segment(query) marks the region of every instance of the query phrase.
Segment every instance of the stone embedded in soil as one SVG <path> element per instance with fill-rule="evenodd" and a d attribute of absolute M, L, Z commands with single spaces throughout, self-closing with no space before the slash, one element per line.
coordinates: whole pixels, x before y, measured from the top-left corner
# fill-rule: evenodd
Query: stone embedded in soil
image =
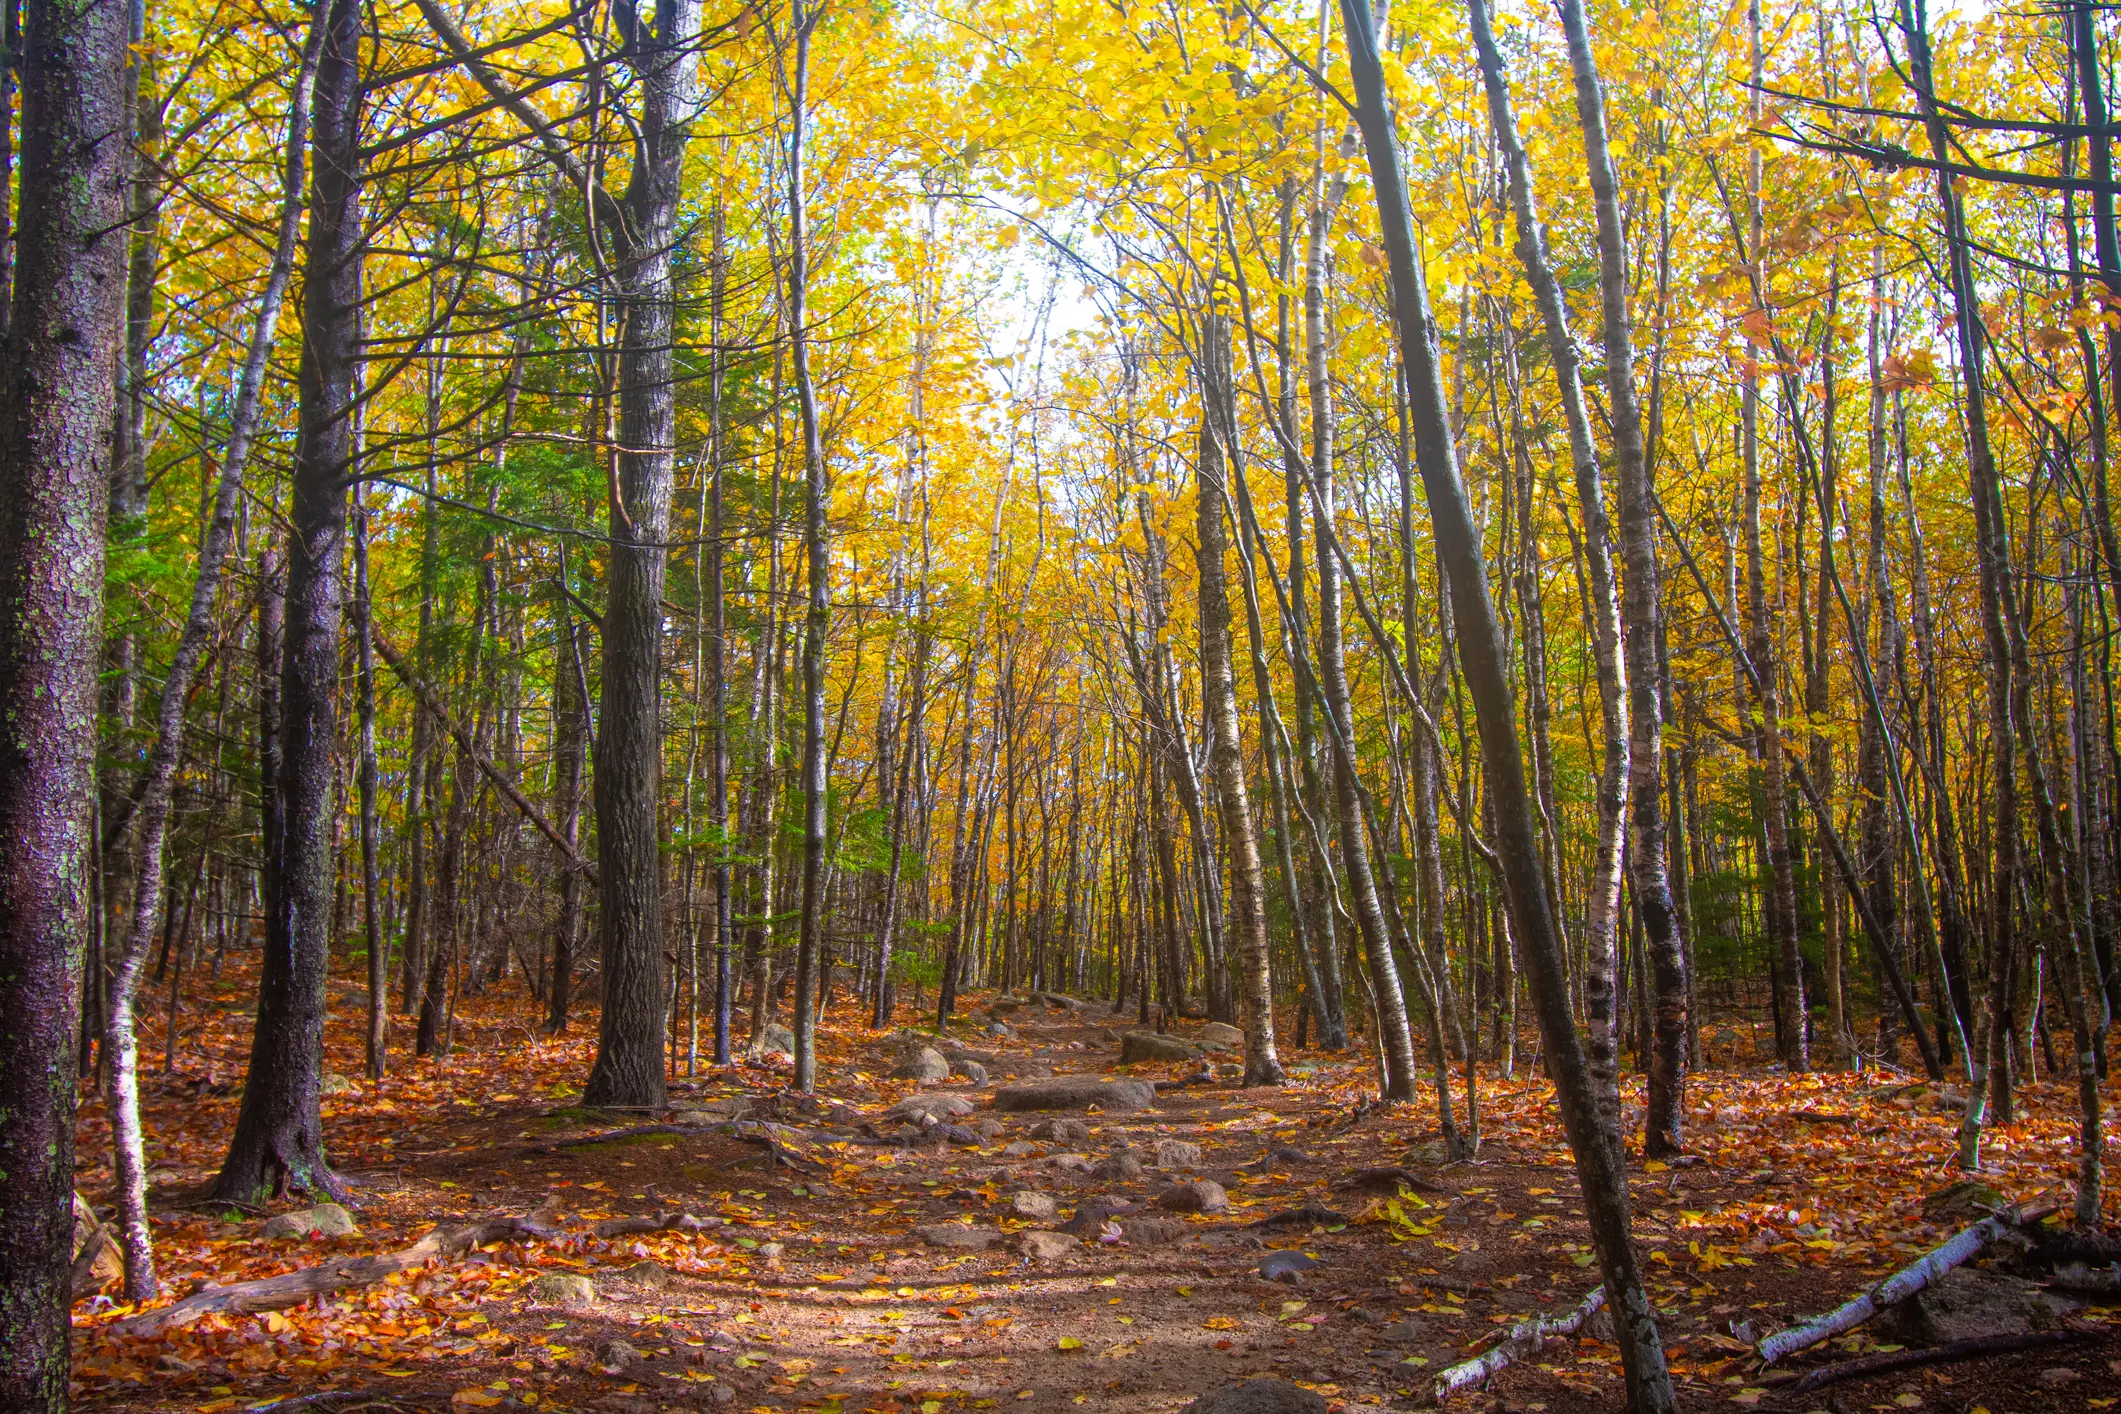
<path fill-rule="evenodd" d="M 915 1234 L 928 1246 L 953 1250 L 982 1251 L 991 1247 L 1001 1240 L 1001 1234 L 993 1229 L 979 1228 L 960 1223 L 945 1222 L 914 1228 Z"/>
<path fill-rule="evenodd" d="M 1158 1246 L 1178 1240 L 1193 1230 L 1189 1224 L 1174 1218 L 1141 1217 L 1123 1219 L 1120 1223 L 1122 1235 L 1127 1242 L 1135 1246 Z"/>
<path fill-rule="evenodd" d="M 794 1034 L 787 1026 L 777 1023 L 768 1023 L 748 1049 L 754 1054 L 779 1053 L 792 1056 L 794 1049 Z"/>
<path fill-rule="evenodd" d="M 1156 1166 L 1161 1169 L 1189 1169 L 1198 1167 L 1202 1159 L 1202 1151 L 1199 1145 L 1188 1141 L 1167 1138 L 1158 1140 L 1153 1147 Z"/>
<path fill-rule="evenodd" d="M 1121 1042 L 1120 1063 L 1127 1064 L 1146 1062 L 1183 1062 L 1197 1059 L 1200 1053 L 1196 1047 L 1175 1037 L 1159 1035 L 1155 1033 L 1135 1031 L 1124 1034 Z"/>
<path fill-rule="evenodd" d="M 1322 1395 L 1287 1381 L 1261 1377 L 1212 1390 L 1183 1407 L 1182 1414 L 1326 1414 L 1328 1403 Z"/>
<path fill-rule="evenodd" d="M 973 1127 L 985 1142 L 991 1143 L 1005 1133 L 1005 1127 L 997 1121 L 990 1118 L 982 1121 Z"/>
<path fill-rule="evenodd" d="M 1031 1156 L 1035 1151 L 1036 1146 L 1027 1141 L 1017 1140 L 1003 1146 L 1001 1152 L 1004 1157 L 1011 1158 L 1021 1158 Z"/>
<path fill-rule="evenodd" d="M 1243 1046 L 1245 1039 L 1245 1033 L 1235 1026 L 1218 1022 L 1210 1022 L 1200 1030 L 1199 1041 L 1231 1046 Z"/>
<path fill-rule="evenodd" d="M 1154 1107 L 1155 1088 L 1146 1081 L 1073 1074 L 1002 1087 L 995 1092 L 993 1108 L 1003 1112 L 1098 1109 L 1108 1112 L 1136 1112 Z"/>
<path fill-rule="evenodd" d="M 954 1056 L 948 1060 L 949 1073 L 966 1081 L 975 1086 L 984 1086 L 988 1080 L 988 1073 L 986 1067 L 978 1061 Z"/>
<path fill-rule="evenodd" d="M 1071 1118 L 1055 1118 L 1041 1122 L 1031 1130 L 1030 1138 L 1071 1145 L 1083 1145 L 1089 1143 L 1090 1129 L 1086 1122 Z"/>
<path fill-rule="evenodd" d="M 1015 1215 L 1032 1220 L 1049 1220 L 1058 1215 L 1058 1204 L 1053 1195 L 1033 1190 L 1020 1190 L 1011 1197 L 1011 1205 Z"/>
<path fill-rule="evenodd" d="M 1258 1274 L 1266 1280 L 1295 1284 L 1301 1276 L 1320 1265 L 1320 1261 L 1298 1251 L 1277 1251 L 1269 1254 L 1259 1265 Z"/>
<path fill-rule="evenodd" d="M 277 1215 L 267 1220 L 262 1229 L 262 1235 L 269 1239 L 352 1236 L 359 1233 L 353 1218 L 346 1209 L 336 1203 L 322 1203 L 310 1208 Z"/>
<path fill-rule="evenodd" d="M 1158 1195 L 1157 1202 L 1159 1206 L 1172 1211 L 1210 1213 L 1225 1211 L 1228 1206 L 1228 1199 L 1222 1185 L 1211 1180 L 1198 1180 L 1191 1182 L 1172 1185 Z"/>
<path fill-rule="evenodd" d="M 1977 1337 L 2024 1334 L 2058 1327 L 2085 1304 L 2081 1301 L 2022 1279 L 1989 1270 L 1960 1267 L 1884 1313 L 1880 1327 L 1907 1342 L 1933 1345 Z"/>
<path fill-rule="evenodd" d="M 581 1309 L 596 1305 L 597 1293 L 594 1284 L 587 1278 L 577 1274 L 548 1272 L 537 1277 L 529 1286 L 528 1292 L 532 1300 L 542 1304 L 571 1309 Z"/>
<path fill-rule="evenodd" d="M 1030 1230 L 1017 1235 L 1017 1244 L 1020 1251 L 1031 1260 L 1046 1261 L 1061 1260 L 1080 1251 L 1081 1245 L 1077 1239 L 1067 1234 L 1043 1230 Z"/>
<path fill-rule="evenodd" d="M 596 1362 L 601 1366 L 624 1373 L 631 1373 L 647 1365 L 647 1359 L 640 1350 L 627 1342 L 619 1339 L 608 1339 L 599 1343 L 595 1351 Z"/>
<path fill-rule="evenodd" d="M 672 1276 L 667 1268 L 652 1260 L 641 1260 L 617 1272 L 619 1279 L 644 1287 L 657 1290 L 667 1287 Z"/>
<path fill-rule="evenodd" d="M 890 1073 L 890 1078 L 912 1080 L 922 1085 L 947 1080 L 951 1073 L 950 1063 L 935 1049 L 924 1046 L 906 1057 Z"/>
<path fill-rule="evenodd" d="M 962 1095 L 946 1093 L 932 1094 L 923 1093 L 907 1097 L 885 1112 L 883 1119 L 920 1122 L 924 1120 L 940 1121 L 972 1114 L 974 1107 L 972 1102 Z"/>
<path fill-rule="evenodd" d="M 1110 1181 L 1126 1181 L 1140 1178 L 1145 1170 L 1139 1154 L 1131 1149 L 1116 1150 L 1099 1163 L 1093 1172 L 1096 1177 Z"/>

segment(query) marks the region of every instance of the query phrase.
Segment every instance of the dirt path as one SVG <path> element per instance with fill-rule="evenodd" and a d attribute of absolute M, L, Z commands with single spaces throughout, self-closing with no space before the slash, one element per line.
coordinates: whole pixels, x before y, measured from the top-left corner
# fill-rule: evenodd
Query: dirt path
<path fill-rule="evenodd" d="M 265 1241 L 258 1226 L 168 1206 L 158 1237 L 179 1291 L 405 1245 L 438 1220 L 546 1207 L 565 1240 L 511 1244 L 294 1311 L 209 1319 L 151 1342 L 117 1338 L 111 1313 L 79 1312 L 78 1392 L 87 1408 L 232 1410 L 321 1389 L 366 1393 L 415 1409 L 580 1409 L 632 1414 L 671 1409 L 1176 1410 L 1205 1389 L 1260 1373 L 1307 1383 L 1350 1411 L 1412 1405 L 1436 1373 L 1526 1315 L 1564 1309 L 1594 1284 L 1572 1174 L 1538 1081 L 1483 1076 L 1486 1141 L 1477 1162 L 1439 1166 L 1430 1104 L 1375 1111 L 1360 1106 L 1360 1061 L 1304 1054 L 1284 1091 L 1199 1082 L 1196 1061 L 1118 1067 L 1118 1042 L 1103 1009 L 1015 1011 L 1010 1035 L 963 1035 L 989 1077 L 927 1087 L 891 1079 L 893 1038 L 864 1032 L 833 1039 L 817 1104 L 792 1105 L 773 1070 L 752 1066 L 675 1090 L 671 1115 L 614 1117 L 554 1103 L 584 1045 L 499 1032 L 440 1067 L 335 1101 L 335 1154 L 359 1183 L 361 1236 L 322 1242 Z M 1766 1330 L 1862 1286 L 1950 1227 L 1918 1212 L 1949 1117 L 1882 1093 L 1876 1077 L 1708 1077 L 1700 1081 L 1699 1166 L 1636 1172 L 1638 1224 L 1688 1405 L 1760 1402 L 1732 1323 Z M 2077 1347 L 1836 1386 L 1834 1401 L 1792 1407 L 2080 1410 L 2116 1386 L 2112 1335 Z M 1617 1407 L 1617 1357 L 1595 1334 L 1548 1350 L 1463 1404 L 1554 1411 Z M 997 1113 L 997 1086 L 1068 1074 L 1160 1080 L 1154 1107 L 1138 1112 Z M 166 1196 L 204 1178 L 230 1098 L 179 1086 L 158 1100 Z M 2067 1124 L 2047 1115 L 2000 1137 L 2003 1188 L 2024 1197 L 2048 1183 Z M 904 1136 L 884 1111 L 913 1094 L 966 1098 L 978 1143 L 875 1143 Z M 703 1226 L 613 1233 L 619 1220 L 683 1213 Z M 567 1306 L 551 1277 L 588 1277 L 595 1303 Z M 1174 1212 L 1178 1188 L 1217 1207 L 1205 1182 L 1228 1195 L 1220 1211 Z M 1354 1182 L 1364 1169 L 1405 1164 L 1415 1184 Z M 797 1167 L 759 1143 L 763 1116 Z M 1305 1268 L 1279 1282 L 1262 1278 L 1262 1264 Z"/>

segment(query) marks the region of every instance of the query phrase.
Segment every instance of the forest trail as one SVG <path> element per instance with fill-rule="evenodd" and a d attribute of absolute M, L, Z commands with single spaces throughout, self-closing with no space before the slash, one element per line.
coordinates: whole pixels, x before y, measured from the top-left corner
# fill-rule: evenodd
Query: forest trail
<path fill-rule="evenodd" d="M 1290 1050 L 1288 1088 L 1243 1090 L 1189 1060 L 1119 1066 L 1119 1036 L 1134 1023 L 1097 1003 L 1007 1006 L 1008 1035 L 990 1035 L 992 995 L 958 1020 L 955 1058 L 985 1067 L 986 1083 L 893 1081 L 894 1037 L 836 1013 L 824 1029 L 816 1100 L 788 1093 L 783 1059 L 675 1083 L 668 1114 L 616 1115 L 571 1106 L 591 1038 L 537 1036 L 518 998 L 468 1001 L 452 1057 L 407 1063 L 380 1087 L 334 1079 L 325 1108 L 334 1161 L 355 1184 L 358 1236 L 267 1240 L 257 1218 L 193 1208 L 234 1115 L 246 979 L 228 977 L 207 998 L 192 1061 L 149 1093 L 158 1246 L 175 1293 L 403 1247 L 428 1230 L 492 1214 L 535 1214 L 559 1233 L 437 1260 L 381 1284 L 283 1311 L 206 1318 L 153 1339 L 122 1339 L 107 1297 L 76 1308 L 75 1390 L 82 1407 L 113 1410 L 392 1409 L 718 1410 L 1177 1410 L 1203 1391 L 1259 1374 L 1304 1383 L 1349 1412 L 1426 1403 L 1432 1377 L 1527 1315 L 1566 1312 L 1595 1282 L 1571 1164 L 1543 1080 L 1480 1073 L 1483 1146 L 1476 1162 L 1441 1165 L 1433 1102 L 1373 1110 L 1365 1061 Z M 2073 1410 L 2108 1406 L 2121 1352 L 2113 1307 L 2080 1314 L 2100 1333 L 2072 1346 L 1857 1381 L 1791 1401 L 1759 1381 L 1744 1340 L 1836 1303 L 1965 1224 L 1923 1203 L 1951 1180 L 1952 1096 L 1889 1074 L 1787 1076 L 1727 1069 L 1699 1075 L 1692 1163 L 1630 1166 L 1637 1233 L 1687 1406 Z M 1562 1411 L 1619 1407 L 1618 1356 L 1593 1330 L 1453 1401 L 1458 1408 Z M 2021 1121 L 1996 1133 L 1989 1183 L 2020 1204 L 2066 1199 L 2073 1111 L 2062 1086 L 2029 1086 Z M 1158 1082 L 1153 1108 L 1135 1112 L 997 1113 L 996 1087 L 1070 1073 Z M 891 1144 L 908 1097 L 969 1101 L 958 1142 Z M 1176 1213 L 1159 1196 L 1203 1179 L 1227 1193 L 1226 1210 Z M 1792 1370 L 1891 1345 L 1889 1329 L 1865 1328 Z M 355 1069 L 357 1029 L 341 1020 L 330 1037 L 335 1068 Z M 1287 1283 L 1261 1279 L 1278 1252 L 1315 1262 Z M 595 1303 L 570 1307 L 554 1275 L 587 1277 Z M 84 1156 L 107 1155 L 101 1113 L 84 1114 Z M 108 1170 L 85 1166 L 82 1191 L 99 1196 Z M 1408 1186 L 1364 1171 L 1404 1165 Z M 766 1122 L 785 1158 L 758 1142 Z"/>

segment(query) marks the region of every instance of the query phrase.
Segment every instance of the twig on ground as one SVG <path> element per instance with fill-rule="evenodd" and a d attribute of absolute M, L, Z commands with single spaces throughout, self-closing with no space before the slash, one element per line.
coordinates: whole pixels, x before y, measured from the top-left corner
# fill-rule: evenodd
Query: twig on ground
<path fill-rule="evenodd" d="M 1560 1315 L 1531 1317 L 1515 1325 L 1502 1340 L 1481 1355 L 1443 1370 L 1433 1384 L 1433 1397 L 1439 1405 L 1456 1393 L 1480 1384 L 1516 1360 L 1535 1353 L 1547 1339 L 1574 1335 L 1605 1302 L 1603 1285 L 1593 1288 L 1576 1307 Z"/>

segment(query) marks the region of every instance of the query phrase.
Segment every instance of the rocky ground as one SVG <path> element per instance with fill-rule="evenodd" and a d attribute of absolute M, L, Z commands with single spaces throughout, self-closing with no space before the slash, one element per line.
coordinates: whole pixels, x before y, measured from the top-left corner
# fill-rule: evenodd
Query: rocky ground
<path fill-rule="evenodd" d="M 158 1237 L 171 1297 L 229 1305 L 228 1284 L 401 1251 L 436 1230 L 401 1268 L 280 1309 L 157 1316 L 96 1297 L 77 1306 L 77 1395 L 84 1408 L 136 1410 L 336 1409 L 827 1410 L 1170 1410 L 1257 1376 L 1285 1382 L 1219 1397 L 1218 1413 L 1404 1408 L 1430 1402 L 1434 1378 L 1529 1317 L 1568 1312 L 1595 1282 L 1572 1172 L 1543 1081 L 1481 1070 L 1479 1157 L 1446 1164 L 1432 1103 L 1372 1108 L 1363 1059 L 1292 1053 L 1287 1088 L 1242 1090 L 1233 1077 L 1234 1033 L 1187 1022 L 1177 1035 L 1144 1034 L 1098 1005 L 1043 997 L 980 1007 L 952 1037 L 831 1028 L 816 1098 L 789 1096 L 777 1058 L 675 1082 L 669 1113 L 621 1116 L 572 1106 L 588 1042 L 535 1036 L 518 1017 L 468 1021 L 458 1053 L 377 1085 L 335 1080 L 327 1121 L 357 1212 L 265 1216 L 193 1207 L 231 1122 L 243 1020 L 234 1005 L 194 1036 L 190 1056 L 151 1096 Z M 2010 1272 L 2008 1252 L 1969 1268 L 1930 1296 L 1787 1363 L 1790 1372 L 1985 1335 L 2049 1341 L 2038 1348 L 1794 1390 L 1750 1356 L 1754 1338 L 1850 1296 L 1999 1204 L 2066 1201 L 2070 1093 L 2032 1086 L 2023 1118 L 1994 1137 L 1980 1184 L 1950 1188 L 1951 1096 L 1898 1076 L 1711 1071 L 1696 1078 L 1689 1159 L 1632 1169 L 1638 1229 L 1684 1405 L 2019 1411 L 2106 1409 L 2121 1395 L 2120 1295 L 2102 1306 Z M 1459 1408 L 1555 1411 L 1620 1408 L 1617 1354 L 1597 1316 L 1452 1402 Z M 108 1191 L 95 1114 L 84 1120 L 84 1193 Z"/>

